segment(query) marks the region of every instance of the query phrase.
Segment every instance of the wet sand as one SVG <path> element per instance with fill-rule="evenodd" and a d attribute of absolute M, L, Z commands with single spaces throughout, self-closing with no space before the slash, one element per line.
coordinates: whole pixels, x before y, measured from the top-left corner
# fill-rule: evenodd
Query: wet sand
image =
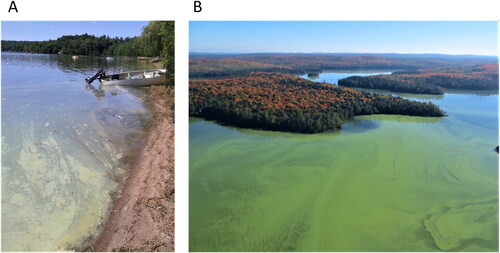
<path fill-rule="evenodd" d="M 174 251 L 174 198 L 175 194 L 174 187 L 174 115 L 173 108 L 174 102 L 173 87 L 166 88 L 162 86 L 153 86 L 148 89 L 153 117 L 152 124 L 148 132 L 144 145 L 135 158 L 128 176 L 124 181 L 101 231 L 97 236 L 91 246 L 85 250 L 89 251 L 109 252 L 114 251 Z M 172 95 L 166 96 L 167 90 Z"/>

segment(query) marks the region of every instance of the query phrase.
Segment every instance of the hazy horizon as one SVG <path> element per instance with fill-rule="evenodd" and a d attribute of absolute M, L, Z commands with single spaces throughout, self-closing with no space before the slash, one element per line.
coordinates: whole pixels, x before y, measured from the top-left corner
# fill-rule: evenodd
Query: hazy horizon
<path fill-rule="evenodd" d="M 474 54 L 457 54 L 435 53 L 409 53 L 401 52 L 403 53 L 385 52 L 380 53 L 368 52 L 208 52 L 190 51 L 189 54 L 193 54 L 220 55 L 237 55 L 260 54 L 312 54 L 310 55 L 317 54 L 321 54 L 326 55 L 330 54 L 335 55 L 335 54 L 340 55 L 344 54 L 346 55 L 350 54 L 355 55 L 413 55 L 432 55 L 455 56 L 469 56 L 492 57 L 498 57 L 498 55 Z"/>

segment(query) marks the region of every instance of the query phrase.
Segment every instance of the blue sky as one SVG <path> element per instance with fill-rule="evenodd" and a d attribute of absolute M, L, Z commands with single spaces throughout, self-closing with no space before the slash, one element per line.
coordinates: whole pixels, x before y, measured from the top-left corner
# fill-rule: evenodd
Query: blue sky
<path fill-rule="evenodd" d="M 146 26 L 150 22 L 146 21 L 2 21 L 2 40 L 20 40 L 35 41 L 55 39 L 64 35 L 71 35 L 89 33 L 97 36 L 108 35 L 111 37 L 132 37 L 140 35 L 142 31 L 142 27 Z"/>
<path fill-rule="evenodd" d="M 190 26 L 190 52 L 234 53 L 277 52 L 343 52 L 366 53 L 431 53 L 456 54 L 497 55 L 497 35 L 498 25 L 497 21 L 479 22 L 445 22 L 441 21 L 431 22 L 419 21 L 415 22 L 349 21 L 314 21 L 309 22 L 297 21 L 262 22 L 256 21 L 229 22 L 221 21 L 191 21 Z"/>

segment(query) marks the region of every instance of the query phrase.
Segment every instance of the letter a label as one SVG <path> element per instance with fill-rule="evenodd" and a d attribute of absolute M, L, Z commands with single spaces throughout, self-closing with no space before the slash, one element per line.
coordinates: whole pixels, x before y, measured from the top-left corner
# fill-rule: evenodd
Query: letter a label
<path fill-rule="evenodd" d="M 12 1 L 10 5 L 10 7 L 8 11 L 10 14 L 11 10 L 15 10 L 16 14 L 18 12 L 17 7 L 15 3 L 15 1 Z"/>

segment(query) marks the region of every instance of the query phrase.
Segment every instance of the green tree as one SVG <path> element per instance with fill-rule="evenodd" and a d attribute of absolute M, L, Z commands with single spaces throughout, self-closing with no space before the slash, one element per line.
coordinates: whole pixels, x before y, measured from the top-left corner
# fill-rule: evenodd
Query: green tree
<path fill-rule="evenodd" d="M 151 21 L 148 25 L 144 27 L 139 42 L 143 56 L 147 56 L 151 57 L 160 56 L 163 64 L 167 71 L 166 78 L 166 85 L 173 85 L 175 78 L 175 26 L 174 21 Z"/>

